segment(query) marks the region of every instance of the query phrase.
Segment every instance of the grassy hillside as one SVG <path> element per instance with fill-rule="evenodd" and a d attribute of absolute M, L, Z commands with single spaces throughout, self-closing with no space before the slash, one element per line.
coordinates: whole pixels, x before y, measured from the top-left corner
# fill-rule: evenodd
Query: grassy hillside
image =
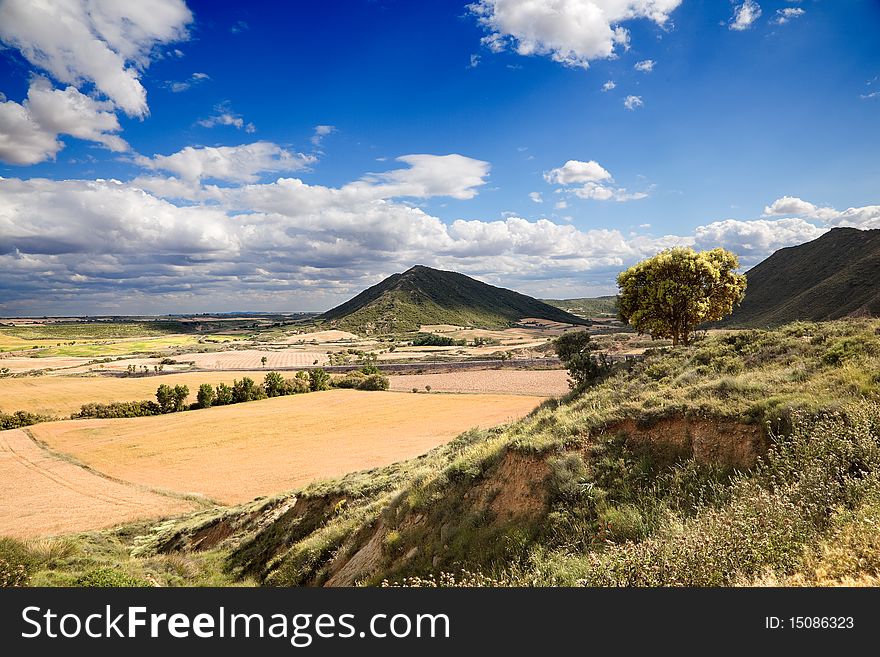
<path fill-rule="evenodd" d="M 551 299 L 543 300 L 548 304 L 583 318 L 592 318 L 599 317 L 616 316 L 617 312 L 617 296 L 602 296 L 593 298 L 582 298 L 555 300 Z"/>
<path fill-rule="evenodd" d="M 216 578 L 273 585 L 299 585 L 397 582 L 412 585 L 689 585 L 878 583 L 880 574 L 880 538 L 875 525 L 880 513 L 880 321 L 852 320 L 820 324 L 797 323 L 772 331 L 742 331 L 703 340 L 691 346 L 654 352 L 643 361 L 624 365 L 603 382 L 569 399 L 548 403 L 522 421 L 487 431 L 472 431 L 418 459 L 308 487 L 301 492 L 222 511 L 208 511 L 143 531 L 128 540 L 135 555 L 118 566 L 130 574 L 162 578 L 154 564 L 173 557 L 223 565 Z M 58 582 L 80 575 L 85 566 L 69 560 L 52 567 L 40 566 L 35 581 Z"/>
<path fill-rule="evenodd" d="M 369 334 L 414 331 L 424 324 L 447 324 L 488 328 L 504 328 L 526 317 L 534 317 L 575 324 L 582 323 L 580 319 L 562 310 L 517 292 L 489 285 L 455 272 L 437 270 L 422 266 L 416 266 L 401 274 L 395 274 L 362 292 L 347 302 L 321 315 L 320 319 L 330 321 L 336 328 Z"/>
<path fill-rule="evenodd" d="M 744 301 L 723 324 L 731 326 L 770 327 L 797 320 L 818 321 L 853 316 L 880 316 L 880 230 L 859 230 L 851 228 L 837 228 L 808 243 L 779 250 L 766 260 L 747 272 L 748 286 Z"/>

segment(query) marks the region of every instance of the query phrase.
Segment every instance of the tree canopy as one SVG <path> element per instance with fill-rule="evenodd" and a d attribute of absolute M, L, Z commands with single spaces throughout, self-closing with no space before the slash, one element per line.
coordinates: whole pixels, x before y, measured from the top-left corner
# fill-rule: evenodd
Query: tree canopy
<path fill-rule="evenodd" d="M 718 321 L 731 312 L 734 306 L 743 299 L 746 286 L 746 275 L 736 273 L 739 263 L 736 255 L 722 248 L 699 252 L 687 247 L 676 247 L 664 251 L 633 266 L 618 276 L 619 295 L 618 306 L 620 318 L 631 325 L 641 334 L 648 333 L 653 338 L 671 338 L 674 344 L 688 344 L 696 326 L 705 322 Z"/>

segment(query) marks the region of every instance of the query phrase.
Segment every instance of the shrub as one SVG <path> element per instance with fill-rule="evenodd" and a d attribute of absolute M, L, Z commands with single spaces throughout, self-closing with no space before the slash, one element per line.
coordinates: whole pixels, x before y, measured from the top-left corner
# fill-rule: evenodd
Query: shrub
<path fill-rule="evenodd" d="M 156 394 L 157 402 L 162 413 L 167 413 L 181 411 L 185 409 L 185 402 L 189 394 L 189 388 L 185 385 L 177 385 L 173 387 L 166 384 L 161 384 L 157 389 Z"/>
<path fill-rule="evenodd" d="M 14 429 L 35 424 L 40 422 L 51 421 L 56 419 L 50 416 L 42 415 L 20 410 L 10 414 L 0 413 L 0 430 Z"/>
<path fill-rule="evenodd" d="M 135 577 L 116 569 L 108 567 L 100 567 L 89 570 L 76 579 L 75 585 L 82 587 L 147 587 L 151 585 L 148 581 Z"/>
<path fill-rule="evenodd" d="M 263 386 L 266 396 L 271 398 L 288 394 L 286 382 L 281 374 L 272 370 L 265 375 Z"/>
<path fill-rule="evenodd" d="M 457 340 L 447 336 L 430 333 L 419 333 L 412 339 L 412 346 L 438 346 L 442 347 L 447 346 L 466 346 L 466 340 Z"/>
<path fill-rule="evenodd" d="M 327 372 L 320 367 L 309 372 L 310 384 L 310 389 L 313 391 L 321 391 L 330 389 L 331 377 Z"/>
<path fill-rule="evenodd" d="M 243 380 L 234 380 L 232 388 L 232 403 L 242 403 L 262 399 L 266 397 L 266 395 L 262 388 L 255 383 L 250 377 L 243 377 Z"/>
<path fill-rule="evenodd" d="M 200 385 L 197 394 L 197 403 L 199 408 L 210 408 L 214 402 L 215 394 L 213 387 L 208 382 Z"/>
<path fill-rule="evenodd" d="M 288 394 L 301 394 L 310 392 L 310 384 L 307 376 L 304 378 L 297 376 L 287 380 L 286 383 Z"/>
<path fill-rule="evenodd" d="M 388 377 L 380 373 L 374 373 L 376 374 L 371 374 L 365 377 L 362 382 L 358 385 L 358 389 L 362 390 L 375 391 L 388 390 L 390 383 Z"/>
<path fill-rule="evenodd" d="M 332 379 L 331 385 L 334 387 L 346 389 L 354 389 L 358 388 L 366 378 L 366 375 L 359 371 L 354 371 L 345 374 L 344 376 Z"/>
<path fill-rule="evenodd" d="M 214 402 L 213 402 L 215 406 L 233 404 L 233 391 L 231 387 L 224 383 L 219 383 L 217 387 Z"/>
<path fill-rule="evenodd" d="M 0 588 L 26 586 L 39 563 L 38 557 L 22 542 L 10 537 L 0 537 Z"/>
<path fill-rule="evenodd" d="M 557 338 L 553 344 L 555 352 L 569 372 L 571 379 L 570 384 L 573 389 L 580 390 L 592 383 L 609 371 L 610 366 L 603 354 L 596 355 L 591 353 L 599 348 L 592 342 L 588 331 L 576 331 L 566 333 Z"/>
<path fill-rule="evenodd" d="M 647 534 L 647 528 L 643 517 L 638 508 L 632 505 L 626 504 L 618 507 L 611 506 L 604 509 L 599 513 L 599 521 L 600 529 L 608 539 L 617 542 L 633 541 L 643 539 Z"/>
<path fill-rule="evenodd" d="M 100 403 L 91 403 L 83 404 L 79 412 L 72 415 L 73 419 L 82 418 L 127 418 L 157 415 L 162 413 L 160 406 L 155 402 L 148 400 L 141 401 Z"/>

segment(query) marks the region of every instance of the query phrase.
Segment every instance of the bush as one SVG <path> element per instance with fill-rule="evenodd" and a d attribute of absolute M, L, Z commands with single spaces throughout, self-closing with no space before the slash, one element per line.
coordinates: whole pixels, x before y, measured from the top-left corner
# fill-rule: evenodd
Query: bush
<path fill-rule="evenodd" d="M 166 384 L 161 384 L 157 389 L 156 394 L 157 402 L 162 413 L 176 412 L 186 410 L 185 402 L 189 394 L 189 388 L 185 385 L 177 385 L 173 387 Z"/>
<path fill-rule="evenodd" d="M 309 372 L 310 384 L 310 389 L 313 391 L 321 391 L 330 389 L 331 377 L 327 372 L 320 367 Z"/>
<path fill-rule="evenodd" d="M 597 380 L 609 371 L 610 365 L 603 354 L 595 355 L 591 353 L 599 348 L 592 342 L 588 331 L 576 331 L 565 333 L 555 340 L 553 344 L 555 352 L 569 372 L 571 379 L 570 384 L 573 389 L 580 390 Z"/>
<path fill-rule="evenodd" d="M 441 335 L 430 333 L 419 333 L 413 338 L 412 343 L 413 346 L 438 346 L 442 347 L 449 346 L 466 346 L 466 340 L 456 340 L 448 336 Z"/>
<path fill-rule="evenodd" d="M 347 389 L 358 389 L 366 378 L 366 375 L 359 371 L 354 371 L 345 374 L 344 376 L 338 377 L 333 379 L 331 384 L 333 387 Z"/>
<path fill-rule="evenodd" d="M 0 430 L 14 429 L 35 424 L 40 422 L 53 421 L 55 418 L 49 416 L 37 414 L 19 410 L 11 414 L 0 413 Z"/>
<path fill-rule="evenodd" d="M 287 380 L 286 383 L 288 391 L 288 394 L 301 394 L 311 392 L 308 376 L 304 378 L 299 376 L 299 374 L 293 378 Z"/>
<path fill-rule="evenodd" d="M 231 387 L 224 383 L 219 383 L 216 390 L 215 398 L 213 403 L 215 406 L 233 404 L 233 391 Z"/>
<path fill-rule="evenodd" d="M 388 390 L 390 383 L 388 377 L 379 373 L 371 374 L 365 377 L 358 387 L 359 390 L 377 391 Z"/>
<path fill-rule="evenodd" d="M 641 513 L 635 506 L 626 504 L 619 507 L 607 507 L 599 513 L 599 523 L 601 530 L 609 540 L 616 542 L 635 541 L 645 538 L 647 534 L 647 528 Z"/>
<path fill-rule="evenodd" d="M 232 403 L 241 403 L 263 399 L 266 395 L 262 388 L 255 383 L 252 378 L 246 377 L 241 380 L 234 380 L 232 388 Z"/>
<path fill-rule="evenodd" d="M 127 418 L 159 415 L 162 411 L 157 403 L 149 400 L 127 402 L 93 403 L 82 404 L 80 412 L 71 415 L 72 419 L 87 418 Z"/>
<path fill-rule="evenodd" d="M 271 398 L 288 394 L 286 382 L 280 373 L 272 371 L 265 375 L 263 386 L 266 396 Z"/>
<path fill-rule="evenodd" d="M 152 585 L 145 580 L 135 577 L 116 569 L 108 567 L 101 567 L 89 570 L 76 579 L 75 585 L 82 587 L 147 587 Z"/>
<path fill-rule="evenodd" d="M 22 541 L 9 537 L 0 537 L 0 588 L 26 586 L 39 563 L 39 559 Z"/>
<path fill-rule="evenodd" d="M 208 382 L 200 385 L 197 394 L 197 403 L 199 408 L 210 408 L 214 402 L 215 394 L 213 387 Z"/>

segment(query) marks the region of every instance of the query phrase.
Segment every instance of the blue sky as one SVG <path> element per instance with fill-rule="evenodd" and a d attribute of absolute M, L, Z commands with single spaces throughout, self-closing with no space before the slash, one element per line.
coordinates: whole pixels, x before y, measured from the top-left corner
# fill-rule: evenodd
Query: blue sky
<path fill-rule="evenodd" d="M 0 222 L 0 314 L 139 313 L 326 309 L 387 275 L 418 263 L 452 269 L 538 296 L 568 297 L 612 293 L 617 271 L 672 244 L 731 248 L 747 268 L 781 247 L 813 239 L 834 226 L 880 228 L 880 130 L 879 2 L 814 0 L 482 0 L 478 3 L 381 0 L 244 4 L 166 0 L 114 3 L 80 0 L 44 13 L 25 0 L 1 0 L 0 10 Z"/>

